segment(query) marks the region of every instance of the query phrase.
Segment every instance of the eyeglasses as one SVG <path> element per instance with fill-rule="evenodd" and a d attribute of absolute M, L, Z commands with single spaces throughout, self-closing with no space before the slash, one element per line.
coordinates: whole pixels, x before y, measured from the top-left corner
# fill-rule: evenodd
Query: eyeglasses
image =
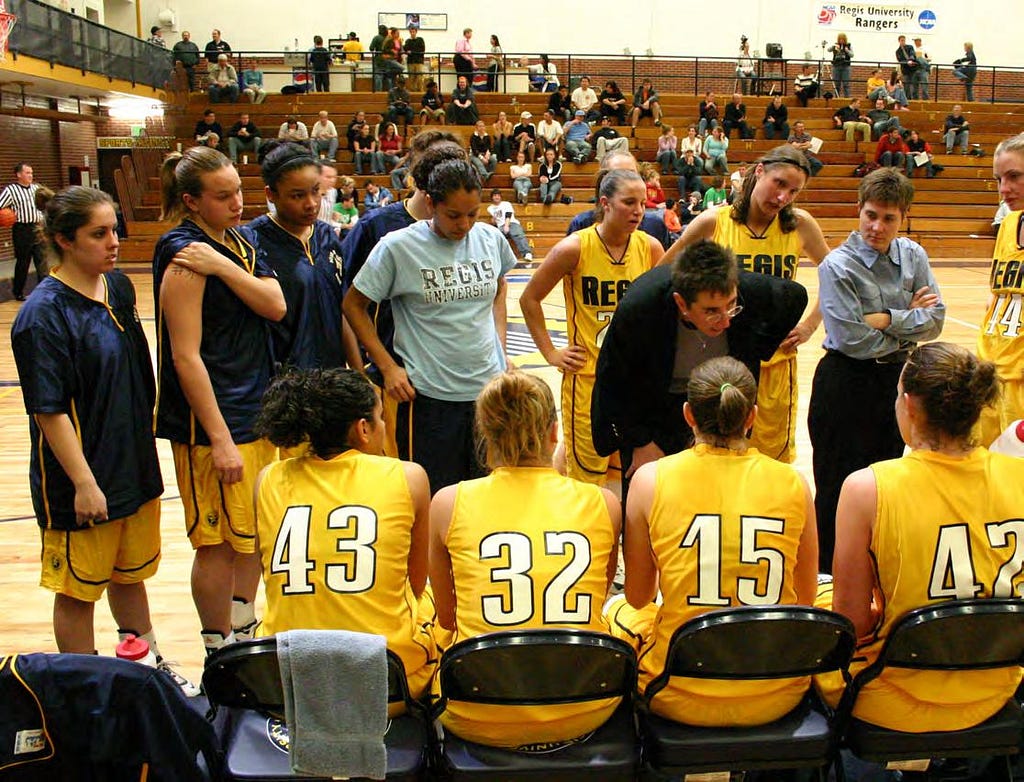
<path fill-rule="evenodd" d="M 738 304 L 723 312 L 715 312 L 705 313 L 705 319 L 710 324 L 717 324 L 726 319 L 730 319 L 734 318 L 743 311 L 744 308 L 742 304 Z"/>

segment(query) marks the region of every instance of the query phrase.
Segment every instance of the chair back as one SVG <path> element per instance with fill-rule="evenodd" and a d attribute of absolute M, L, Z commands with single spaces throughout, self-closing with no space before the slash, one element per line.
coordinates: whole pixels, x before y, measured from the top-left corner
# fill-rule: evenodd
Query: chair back
<path fill-rule="evenodd" d="M 438 672 L 442 696 L 434 711 L 440 714 L 448 700 L 508 705 L 539 705 L 572 703 L 630 695 L 635 687 L 637 668 L 635 652 L 629 644 L 602 633 L 582 630 L 546 628 L 542 629 L 503 631 L 480 636 L 457 643 L 443 655 Z"/>
<path fill-rule="evenodd" d="M 278 659 L 276 636 L 238 642 L 219 649 L 207 658 L 203 675 L 203 686 L 211 705 L 253 710 L 274 718 L 285 720 L 284 696 Z M 388 703 L 403 702 L 412 707 L 416 705 L 409 692 L 404 666 L 397 654 L 388 649 Z"/>
<path fill-rule="evenodd" d="M 848 619 L 834 612 L 814 607 L 780 605 L 776 606 L 744 606 L 713 611 L 695 618 L 679 627 L 670 640 L 664 671 L 652 680 L 645 691 L 644 700 L 648 702 L 665 687 L 672 676 L 723 679 L 769 679 L 799 677 L 846 668 L 850 661 L 856 641 L 853 625 Z"/>

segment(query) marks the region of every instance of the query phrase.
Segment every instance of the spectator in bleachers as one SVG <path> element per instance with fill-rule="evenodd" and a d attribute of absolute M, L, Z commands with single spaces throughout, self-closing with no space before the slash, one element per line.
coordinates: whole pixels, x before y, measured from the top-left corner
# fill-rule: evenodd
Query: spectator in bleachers
<path fill-rule="evenodd" d="M 713 91 L 707 90 L 703 99 L 699 105 L 699 114 L 698 133 L 705 140 L 709 130 L 719 126 L 719 110 L 715 100 L 715 95 Z"/>
<path fill-rule="evenodd" d="M 405 153 L 399 159 L 390 173 L 391 188 L 397 199 L 401 198 L 408 185 L 407 183 L 410 170 L 409 166 L 410 154 L 407 148 Z"/>
<path fill-rule="evenodd" d="M 961 105 L 957 104 L 953 106 L 951 114 L 947 115 L 944 126 L 945 153 L 952 154 L 954 146 L 959 142 L 961 154 L 967 154 L 968 148 L 970 122 L 963 116 Z"/>
<path fill-rule="evenodd" d="M 514 125 L 508 119 L 505 111 L 500 111 L 497 116 L 496 120 L 491 126 L 493 146 L 494 152 L 499 162 L 511 162 L 513 142 Z"/>
<path fill-rule="evenodd" d="M 845 33 L 839 33 L 835 44 L 828 47 L 828 52 L 832 54 L 832 75 L 836 97 L 850 98 L 850 83 L 851 63 L 853 55 L 852 47 Z"/>
<path fill-rule="evenodd" d="M 375 154 L 378 149 L 378 140 L 371 135 L 371 129 L 369 123 L 364 123 L 359 129 L 358 135 L 354 138 L 353 143 L 354 154 L 353 159 L 356 175 L 363 175 L 365 166 L 369 165 L 372 174 L 385 173 L 377 170 L 379 163 Z"/>
<path fill-rule="evenodd" d="M 654 126 L 660 126 L 662 113 L 658 92 L 653 86 L 652 81 L 646 77 L 633 95 L 633 107 L 630 114 L 630 124 L 634 132 L 640 118 L 649 116 L 653 118 Z"/>
<path fill-rule="evenodd" d="M 339 135 L 335 125 L 330 119 L 327 110 L 321 110 L 318 114 L 318 118 L 309 134 L 311 151 L 315 157 L 324 157 L 330 162 L 334 163 L 339 145 Z"/>
<path fill-rule="evenodd" d="M 805 129 L 805 122 L 798 120 L 794 123 L 792 132 L 789 137 L 788 143 L 801 151 L 808 162 L 810 166 L 810 175 L 813 177 L 820 171 L 824 164 L 810 151 L 813 138 Z"/>
<path fill-rule="evenodd" d="M 371 40 L 369 47 L 373 70 L 373 92 L 379 92 L 384 89 L 385 79 L 385 66 L 383 56 L 384 47 L 389 39 L 387 26 L 382 24 L 378 24 L 377 33 Z"/>
<path fill-rule="evenodd" d="M 548 384 L 525 371 L 495 375 L 479 394 L 475 407 L 475 418 L 491 475 L 440 489 L 431 503 L 430 576 L 441 626 L 454 631 L 453 644 L 498 630 L 572 626 L 589 631 L 608 632 L 600 611 L 614 575 L 621 516 L 620 503 L 612 492 L 559 475 L 551 466 L 558 430 L 555 402 Z M 445 729 L 469 742 L 503 747 L 569 741 L 595 730 L 607 720 L 618 706 L 618 698 L 550 706 L 495 706 L 450 700 L 439 719 Z M 489 586 L 494 573 L 492 557 L 516 560 L 511 566 L 524 588 L 498 592 Z M 570 568 L 577 579 L 571 584 L 560 575 Z"/>
<path fill-rule="evenodd" d="M 906 163 L 906 172 L 908 177 L 912 177 L 914 169 L 920 167 L 926 169 L 926 178 L 933 178 L 941 167 L 937 169 L 932 160 L 933 156 L 929 143 L 920 137 L 918 131 L 911 130 L 905 142 L 907 148 Z"/>
<path fill-rule="evenodd" d="M 520 122 L 515 125 L 512 134 L 512 149 L 516 151 L 524 152 L 528 160 L 532 161 L 535 156 L 536 128 L 534 124 L 530 121 L 533 115 L 528 111 L 524 110 L 520 116 Z"/>
<path fill-rule="evenodd" d="M 539 202 L 547 205 L 554 204 L 562 188 L 561 175 L 562 164 L 558 161 L 555 147 L 549 146 L 544 151 L 543 159 L 538 168 L 539 182 Z"/>
<path fill-rule="evenodd" d="M 874 103 L 874 108 L 869 111 L 866 116 L 872 127 L 872 138 L 878 139 L 889 132 L 892 129 L 902 130 L 899 118 L 895 116 L 885 108 L 885 100 L 879 96 Z"/>
<path fill-rule="evenodd" d="M 299 120 L 293 115 L 289 115 L 279 128 L 277 135 L 277 139 L 296 142 L 308 147 L 309 145 L 309 133 L 305 124 Z"/>
<path fill-rule="evenodd" d="M 907 43 L 905 35 L 899 35 L 898 40 L 898 47 L 896 51 L 896 56 L 903 82 L 907 84 L 911 90 L 910 97 L 917 99 L 918 95 L 915 89 L 916 75 L 920 67 L 913 45 Z M 897 97 L 890 88 L 890 94 Z M 890 77 L 890 82 L 894 81 Z"/>
<path fill-rule="evenodd" d="M 572 101 L 570 97 L 568 85 L 560 84 L 558 89 L 550 94 L 547 107 L 560 122 L 567 121 L 573 116 Z"/>
<path fill-rule="evenodd" d="M 237 102 L 240 93 L 237 73 L 234 67 L 228 63 L 228 55 L 220 54 L 215 65 L 209 69 L 208 74 L 209 83 L 208 90 L 209 99 L 211 103 L 224 102 Z"/>
<path fill-rule="evenodd" d="M 388 172 L 389 167 L 393 170 L 398 164 L 402 156 L 403 146 L 403 138 L 398 134 L 396 125 L 389 121 L 385 126 L 383 131 L 377 138 L 377 149 L 374 154 L 375 170 L 371 169 L 372 173 L 383 174 Z"/>
<path fill-rule="evenodd" d="M 323 162 L 320 166 L 320 201 L 318 219 L 331 224 L 333 217 L 333 209 L 336 204 L 338 195 L 337 186 L 337 167 L 330 163 Z"/>
<path fill-rule="evenodd" d="M 448 106 L 447 113 L 448 122 L 457 125 L 466 125 L 473 126 L 479 118 L 473 90 L 466 75 L 460 74 L 457 79 L 457 83 L 451 95 L 451 101 Z"/>
<path fill-rule="evenodd" d="M 566 123 L 563 128 L 564 138 L 564 149 L 566 157 L 579 164 L 586 162 L 592 150 L 591 146 L 588 140 L 591 131 L 590 127 L 586 121 L 584 111 L 581 109 L 576 111 L 572 120 Z"/>
<path fill-rule="evenodd" d="M 522 149 L 516 152 L 515 162 L 510 167 L 510 175 L 517 202 L 525 205 L 528 201 L 529 193 L 532 186 L 532 164 Z"/>
<path fill-rule="evenodd" d="M 972 42 L 964 42 L 964 56 L 953 61 L 954 68 L 953 72 L 953 76 L 962 83 L 965 93 L 964 99 L 969 102 L 974 100 L 973 87 L 977 72 L 977 61 Z"/>
<path fill-rule="evenodd" d="M 365 183 L 364 207 L 367 212 L 386 206 L 393 201 L 392 193 L 385 187 L 377 185 L 374 181 L 368 179 Z"/>
<path fill-rule="evenodd" d="M 783 139 L 788 139 L 790 131 L 788 120 L 788 109 L 783 103 L 781 95 L 775 95 L 767 106 L 762 124 L 766 140 Z"/>
<path fill-rule="evenodd" d="M 498 74 L 503 70 L 504 64 L 504 56 L 498 35 L 492 34 L 489 39 L 490 47 L 488 55 L 487 78 L 487 90 L 495 93 L 498 89 Z"/>
<path fill-rule="evenodd" d="M 455 43 L 455 55 L 453 59 L 453 63 L 456 73 L 471 78 L 475 68 L 475 59 L 473 53 L 471 39 L 474 31 L 470 28 L 465 28 L 461 38 Z"/>
<path fill-rule="evenodd" d="M 491 217 L 494 225 L 506 235 L 512 243 L 520 257 L 526 261 L 533 261 L 533 255 L 529 241 L 524 232 L 521 225 L 515 216 L 514 209 L 511 203 L 503 200 L 501 190 L 496 188 L 491 191 L 491 203 L 487 208 L 488 213 Z"/>
<path fill-rule="evenodd" d="M 557 70 L 555 64 L 550 62 L 547 54 L 540 54 L 540 63 L 527 66 L 531 88 L 541 92 L 556 92 L 560 83 L 557 77 Z"/>
<path fill-rule="evenodd" d="M 219 60 L 221 54 L 228 55 L 232 52 L 230 45 L 222 39 L 220 30 L 214 29 L 211 34 L 212 40 L 205 45 L 205 57 L 210 64 L 216 64 Z"/>
<path fill-rule="evenodd" d="M 687 135 L 683 137 L 680 143 L 680 155 L 683 156 L 687 150 L 693 151 L 695 156 L 698 160 L 702 159 L 703 147 L 703 139 L 698 135 L 696 126 L 690 125 L 687 130 Z"/>
<path fill-rule="evenodd" d="M 433 79 L 429 79 L 426 84 L 426 89 L 424 94 L 421 99 L 420 120 L 420 124 L 424 125 L 430 120 L 439 121 L 442 125 L 446 124 L 447 119 L 444 104 L 444 100 L 440 92 L 437 84 Z"/>
<path fill-rule="evenodd" d="M 798 102 L 803 107 L 807 107 L 810 99 L 815 98 L 818 94 L 819 86 L 817 73 L 813 72 L 811 64 L 805 62 L 801 67 L 801 73 L 796 76 L 794 82 L 794 95 Z"/>
<path fill-rule="evenodd" d="M 330 67 L 332 58 L 329 50 L 323 44 L 323 38 L 319 35 L 314 35 L 314 45 L 308 53 L 308 59 L 313 79 L 314 90 L 318 92 L 330 92 Z"/>
<path fill-rule="evenodd" d="M 239 115 L 239 119 L 231 128 L 228 133 L 228 140 L 229 156 L 232 162 L 238 164 L 238 151 L 252 151 L 254 155 L 258 153 L 261 143 L 258 127 L 251 121 L 250 116 L 246 111 Z"/>
<path fill-rule="evenodd" d="M 493 150 L 493 140 L 487 132 L 486 125 L 483 120 L 478 120 L 474 132 L 470 138 L 470 161 L 476 169 L 482 183 L 486 184 L 489 179 L 494 173 L 497 163 L 497 158 Z"/>
<path fill-rule="evenodd" d="M 602 116 L 615 117 L 619 126 L 625 125 L 626 98 L 614 80 L 607 80 L 599 97 L 600 104 L 599 108 Z"/>
<path fill-rule="evenodd" d="M 187 77 L 188 87 L 190 92 L 195 90 L 195 75 L 194 70 L 200 59 L 200 52 L 197 45 L 190 40 L 190 32 L 186 30 L 182 32 L 180 41 L 176 42 L 172 48 L 172 54 L 175 60 L 181 63 Z"/>
<path fill-rule="evenodd" d="M 386 117 L 386 121 L 397 124 L 399 118 L 404 118 L 405 133 L 408 134 L 408 127 L 414 120 L 414 111 L 411 105 L 411 97 L 405 86 L 406 81 L 404 76 L 396 75 L 394 85 L 388 94 L 388 109 Z"/>
<path fill-rule="evenodd" d="M 425 70 L 424 56 L 425 52 L 425 41 L 417 35 L 419 31 L 417 25 L 410 25 L 408 29 L 408 36 L 403 45 L 405 53 L 406 66 L 409 76 L 408 89 L 418 92 L 423 89 L 423 74 Z"/>
<path fill-rule="evenodd" d="M 871 105 L 875 105 L 875 102 L 880 98 L 884 100 L 888 106 L 895 104 L 895 99 L 890 96 L 887 87 L 887 82 L 881 74 L 881 68 L 874 68 L 866 82 L 867 94 L 867 99 Z"/>
<path fill-rule="evenodd" d="M 737 80 L 741 93 L 745 95 L 751 92 L 750 87 L 752 82 L 756 76 L 756 68 L 754 60 L 750 54 L 749 42 L 746 36 L 741 36 L 740 53 L 737 59 L 735 72 Z"/>
<path fill-rule="evenodd" d="M 931 60 L 924 48 L 922 38 L 918 37 L 914 39 L 915 54 L 920 66 L 915 76 L 916 93 L 921 100 L 929 100 L 929 87 L 931 64 Z"/>
<path fill-rule="evenodd" d="M 744 179 L 748 170 L 746 163 L 742 163 L 730 174 L 729 181 L 730 189 L 728 201 L 729 205 L 735 203 L 736 199 L 741 193 Z"/>
<path fill-rule="evenodd" d="M 725 137 L 730 137 L 730 133 L 734 128 L 739 130 L 741 139 L 753 139 L 754 133 L 746 121 L 747 108 L 742 101 L 742 97 L 740 93 L 734 93 L 732 102 L 726 105 L 723 126 Z"/>
<path fill-rule="evenodd" d="M 263 86 L 263 74 L 261 70 L 257 69 L 247 69 L 243 71 L 242 79 L 245 86 L 242 91 L 252 104 L 262 104 L 266 99 L 267 93 Z"/>
<path fill-rule="evenodd" d="M 666 199 L 664 191 L 661 185 L 661 179 L 658 171 L 655 167 L 648 164 L 644 164 L 644 169 L 641 174 L 645 187 L 645 209 L 654 210 L 664 210 L 666 207 Z"/>
<path fill-rule="evenodd" d="M 677 241 L 681 235 L 683 227 L 680 217 L 680 203 L 677 199 L 668 198 L 665 203 L 664 216 L 665 227 L 671 242 Z"/>
<path fill-rule="evenodd" d="M 728 193 L 725 184 L 725 180 L 723 176 L 719 175 L 712 176 L 710 187 L 705 191 L 702 202 L 702 211 L 706 211 L 715 207 L 728 204 Z"/>
<path fill-rule="evenodd" d="M 166 42 L 163 37 L 161 28 L 156 25 L 151 27 L 151 33 L 150 37 L 146 39 L 148 43 L 163 49 L 166 49 Z"/>
<path fill-rule="evenodd" d="M 702 197 L 706 188 L 700 176 L 704 170 L 703 161 L 699 156 L 695 155 L 692 149 L 685 149 L 682 157 L 677 163 L 675 169 L 678 179 L 678 189 L 681 195 L 692 192 L 696 192 Z"/>
<path fill-rule="evenodd" d="M 341 195 L 333 210 L 332 223 L 341 238 L 344 239 L 347 234 L 357 224 L 359 217 L 358 208 L 355 203 L 354 193 L 350 192 Z"/>
<path fill-rule="evenodd" d="M 366 119 L 366 113 L 362 110 L 357 110 L 347 127 L 346 136 L 349 150 L 355 152 L 354 142 L 355 138 L 360 135 L 362 127 L 367 124 Z"/>
<path fill-rule="evenodd" d="M 194 135 L 195 141 L 199 144 L 214 148 L 218 147 L 224 135 L 221 125 L 217 122 L 214 110 L 210 109 L 206 109 L 203 114 L 203 118 L 197 122 L 194 131 Z"/>
<path fill-rule="evenodd" d="M 687 195 L 687 202 L 684 209 L 681 209 L 680 217 L 680 221 L 684 229 L 688 225 L 703 211 L 703 194 L 698 190 L 694 190 Z"/>
<path fill-rule="evenodd" d="M 555 119 L 553 113 L 549 110 L 545 110 L 542 120 L 536 125 L 536 137 L 541 155 L 549 149 L 553 149 L 557 157 L 561 152 L 563 129 L 561 123 Z"/>
<path fill-rule="evenodd" d="M 580 109 L 584 111 L 588 122 L 592 122 L 598 120 L 601 113 L 598 109 L 598 97 L 592 87 L 588 76 L 581 76 L 579 85 L 572 93 L 571 100 L 573 112 Z"/>
<path fill-rule="evenodd" d="M 907 155 L 907 148 L 897 127 L 892 127 L 885 135 L 880 138 L 876 147 L 874 158 L 875 162 L 884 167 L 892 167 L 901 169 L 905 166 Z"/>
<path fill-rule="evenodd" d="M 629 139 L 620 135 L 617 130 L 610 125 L 610 118 L 606 115 L 601 118 L 599 127 L 595 128 L 588 139 L 595 149 L 595 159 L 601 164 L 606 155 L 617 152 L 629 153 Z"/>
<path fill-rule="evenodd" d="M 715 127 L 712 131 L 710 136 L 704 140 L 705 170 L 710 174 L 717 172 L 723 175 L 728 175 L 727 151 L 729 146 L 729 139 L 723 135 L 722 127 Z"/>
<path fill-rule="evenodd" d="M 850 142 L 854 141 L 855 134 L 858 130 L 862 135 L 862 140 L 866 142 L 871 140 L 871 125 L 865 121 L 859 110 L 860 99 L 855 97 L 850 100 L 848 106 L 842 107 L 833 115 L 834 126 L 845 131 L 845 141 Z"/>
<path fill-rule="evenodd" d="M 895 102 L 898 110 L 909 110 L 909 103 L 904 85 L 903 77 L 899 69 L 892 69 L 888 80 L 885 85 L 887 92 Z"/>
<path fill-rule="evenodd" d="M 384 44 L 384 49 L 383 53 L 387 70 L 386 88 L 390 91 L 397 79 L 404 71 L 404 49 L 399 30 L 396 26 L 388 29 L 388 37 Z"/>
<path fill-rule="evenodd" d="M 346 194 L 351 194 L 357 202 L 359 199 L 355 181 L 352 177 L 346 176 L 341 176 L 337 178 L 337 200 L 340 201 Z"/>
<path fill-rule="evenodd" d="M 678 159 L 678 140 L 674 134 L 672 126 L 664 124 L 661 130 L 661 134 L 658 139 L 658 143 L 656 155 L 656 160 L 660 165 L 661 175 L 666 175 L 673 170 Z"/>

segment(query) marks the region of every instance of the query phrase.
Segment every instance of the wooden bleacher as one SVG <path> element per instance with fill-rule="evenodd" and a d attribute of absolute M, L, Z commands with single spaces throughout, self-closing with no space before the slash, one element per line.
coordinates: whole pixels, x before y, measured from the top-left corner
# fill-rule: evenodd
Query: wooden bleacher
<path fill-rule="evenodd" d="M 925 179 L 921 170 L 915 171 L 916 199 L 902 231 L 923 245 L 932 257 L 991 257 L 993 246 L 991 219 L 999 202 L 991 172 L 991 154 L 998 141 L 1022 130 L 1009 104 L 963 104 L 971 125 L 971 143 L 980 145 L 982 156 L 945 155 L 941 129 L 952 102 L 912 104 L 912 110 L 897 113 L 904 128 L 915 129 L 932 145 L 935 161 L 946 168 L 936 179 Z M 856 193 L 860 180 L 851 174 L 858 164 L 874 157 L 875 142 L 846 142 L 842 131 L 832 128 L 831 114 L 844 103 L 833 100 L 829 106 L 819 99 L 806 108 L 789 105 L 790 123 L 803 120 L 809 133 L 826 141 L 818 156 L 825 165 L 800 196 L 798 203 L 817 218 L 830 245 L 837 245 L 857 226 Z M 311 126 L 320 110 L 327 110 L 342 135 L 356 110 L 366 110 L 369 122 L 379 122 L 386 107 L 385 95 L 375 93 L 329 93 L 288 96 L 270 95 L 263 104 L 214 104 L 218 119 L 226 131 L 242 111 L 249 113 L 266 139 L 275 137 L 278 126 L 292 113 Z M 517 214 L 539 258 L 563 235 L 573 215 L 591 208 L 592 184 L 598 164 L 563 162 L 563 192 L 575 199 L 572 204 L 517 206 Z M 129 238 L 121 243 L 123 261 L 149 262 L 156 239 L 168 227 L 160 223 L 158 182 L 155 170 L 137 172 L 141 193 L 128 224 Z M 515 123 L 522 110 L 529 110 L 538 122 L 549 96 L 536 93 L 523 94 L 477 93 L 480 116 L 490 124 L 501 110 Z M 780 142 L 764 140 L 759 126 L 768 97 L 745 96 L 749 124 L 758 131 L 752 141 L 733 138 L 728 154 L 730 167 L 753 161 Z M 679 94 L 662 94 L 664 121 L 681 137 L 696 119 L 699 96 Z M 185 146 L 192 145 L 191 130 L 207 105 L 205 95 L 193 95 L 187 104 L 168 108 L 167 119 L 174 135 Z M 239 166 L 246 205 L 243 216 L 248 220 L 265 210 L 263 187 L 255 161 Z M 654 161 L 659 129 L 646 118 L 631 137 L 631 149 L 639 161 Z M 507 164 L 501 163 L 486 186 L 512 191 Z M 350 152 L 339 150 L 338 174 L 354 176 Z M 679 198 L 675 175 L 662 178 L 662 186 L 668 197 Z M 363 176 L 356 179 L 361 192 L 366 178 L 390 187 L 388 176 Z M 445 126 L 468 143 L 471 127 Z"/>

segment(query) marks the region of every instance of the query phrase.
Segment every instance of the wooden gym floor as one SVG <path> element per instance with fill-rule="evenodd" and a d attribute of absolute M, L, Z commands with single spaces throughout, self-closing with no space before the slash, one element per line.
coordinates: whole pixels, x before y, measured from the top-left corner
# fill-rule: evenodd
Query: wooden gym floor
<path fill-rule="evenodd" d="M 0 429 L 0 615 L 0 649 L 4 653 L 56 650 L 51 627 L 52 595 L 38 586 L 40 536 L 32 511 L 28 481 L 29 431 L 9 341 L 10 328 L 19 304 L 13 301 L 0 304 Z M 163 557 L 159 573 L 147 583 L 154 626 L 163 656 L 180 663 L 180 671 L 197 681 L 204 661 L 198 622 L 190 595 L 189 578 L 193 553 L 183 533 L 183 517 L 167 442 L 158 443 L 166 489 L 162 503 Z M 942 339 L 973 348 L 987 297 L 988 259 L 946 259 L 935 262 L 935 272 L 948 310 Z M 516 271 L 509 277 L 510 349 L 518 365 L 545 378 L 557 388 L 559 374 L 547 365 L 534 349 L 519 312 L 518 299 L 530 272 Z M 799 369 L 800 403 L 797 468 L 811 481 L 811 453 L 806 427 L 806 413 L 814 367 L 821 354 L 821 329 L 800 350 Z M 147 266 L 132 264 L 126 267 L 137 289 L 140 312 L 152 349 L 155 345 L 151 277 Z M 96 607 L 96 640 L 100 654 L 113 654 L 117 631 L 105 603 Z M 556 287 L 544 305 L 551 331 L 564 336 L 565 316 L 560 287 Z M 805 265 L 797 278 L 807 286 L 813 301 L 817 287 L 815 271 Z M 851 399 L 855 401 L 857 389 L 851 389 Z"/>

